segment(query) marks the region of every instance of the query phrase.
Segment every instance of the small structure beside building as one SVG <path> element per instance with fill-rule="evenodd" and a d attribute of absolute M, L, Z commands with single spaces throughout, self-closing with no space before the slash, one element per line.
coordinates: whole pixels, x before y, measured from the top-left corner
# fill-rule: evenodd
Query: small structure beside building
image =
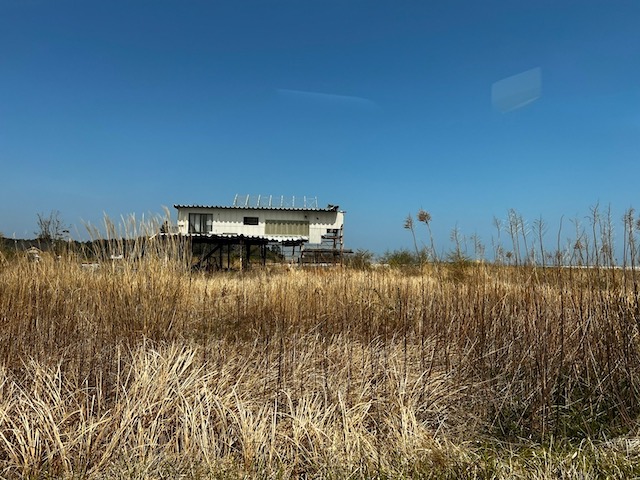
<path fill-rule="evenodd" d="M 30 261 L 34 262 L 38 262 L 41 260 L 43 252 L 38 248 L 34 246 L 32 246 L 26 251 L 27 259 Z"/>
<path fill-rule="evenodd" d="M 258 250 L 262 265 L 266 263 L 268 252 L 274 252 L 290 261 L 305 262 L 341 263 L 345 252 L 343 243 L 344 213 L 337 205 L 328 205 L 324 208 L 317 208 L 317 200 L 304 198 L 295 203 L 295 199 L 291 202 L 285 202 L 283 197 L 263 196 L 236 196 L 233 205 L 209 205 L 175 204 L 178 215 L 177 226 L 164 225 L 160 235 L 167 236 L 178 236 L 189 240 L 198 260 L 197 267 L 219 269 L 232 267 L 232 251 L 240 249 L 242 259 L 241 264 L 244 268 L 249 265 L 251 257 Z"/>

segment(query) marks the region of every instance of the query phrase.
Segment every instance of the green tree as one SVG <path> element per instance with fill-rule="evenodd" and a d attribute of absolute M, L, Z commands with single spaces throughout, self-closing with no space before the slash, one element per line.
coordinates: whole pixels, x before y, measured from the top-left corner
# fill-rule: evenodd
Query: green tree
<path fill-rule="evenodd" d="M 420 260 L 417 254 L 412 253 L 409 249 L 400 249 L 399 250 L 387 251 L 380 257 L 380 261 L 393 267 L 413 266 L 419 264 Z"/>

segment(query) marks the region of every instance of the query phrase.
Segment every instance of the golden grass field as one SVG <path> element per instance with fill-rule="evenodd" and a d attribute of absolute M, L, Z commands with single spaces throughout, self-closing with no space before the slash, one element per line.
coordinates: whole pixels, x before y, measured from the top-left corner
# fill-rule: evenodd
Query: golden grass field
<path fill-rule="evenodd" d="M 72 256 L 44 257 L 38 263 L 15 257 L 0 263 L 0 477 L 9 478 L 628 478 L 640 476 L 640 364 L 638 334 L 640 314 L 634 271 L 493 266 L 484 264 L 428 265 L 421 270 L 331 268 L 320 270 L 255 269 L 245 273 L 196 274 L 158 256 L 86 269 Z"/>

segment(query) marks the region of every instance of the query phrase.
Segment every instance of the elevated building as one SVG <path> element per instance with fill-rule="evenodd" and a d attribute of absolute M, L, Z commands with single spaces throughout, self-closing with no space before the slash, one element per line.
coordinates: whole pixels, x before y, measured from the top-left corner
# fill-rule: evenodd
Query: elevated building
<path fill-rule="evenodd" d="M 239 199 L 237 195 L 232 206 L 179 204 L 174 205 L 178 213 L 177 227 L 163 229 L 162 235 L 177 235 L 189 239 L 194 249 L 198 254 L 198 266 L 211 268 L 231 268 L 230 256 L 234 247 L 240 246 L 242 251 L 242 266 L 248 266 L 252 255 L 258 249 L 263 265 L 266 261 L 268 247 L 276 244 L 289 261 L 335 263 L 341 262 L 344 251 L 343 241 L 344 213 L 337 205 L 328 205 L 324 208 L 318 208 L 315 199 L 308 201 L 303 197 L 302 205 L 296 206 L 295 202 L 285 203 L 283 197 L 278 197 L 278 201 L 274 201 L 273 197 L 259 197 L 252 199 L 248 196 Z M 226 246 L 226 263 L 224 252 Z"/>

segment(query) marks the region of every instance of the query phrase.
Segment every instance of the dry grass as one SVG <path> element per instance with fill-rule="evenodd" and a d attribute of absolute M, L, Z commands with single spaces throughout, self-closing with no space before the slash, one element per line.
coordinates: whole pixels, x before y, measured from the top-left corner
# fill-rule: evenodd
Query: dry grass
<path fill-rule="evenodd" d="M 426 267 L 422 274 L 407 275 L 400 271 L 357 271 L 349 270 L 266 272 L 204 276 L 184 272 L 178 264 L 148 252 L 144 259 L 85 269 L 72 256 L 31 263 L 17 258 L 0 264 L 0 474 L 5 477 L 122 478 L 332 477 L 525 478 L 625 477 L 639 475 L 637 433 L 640 393 L 638 334 L 639 306 L 628 273 L 599 270 L 512 268 L 481 265 Z"/>

